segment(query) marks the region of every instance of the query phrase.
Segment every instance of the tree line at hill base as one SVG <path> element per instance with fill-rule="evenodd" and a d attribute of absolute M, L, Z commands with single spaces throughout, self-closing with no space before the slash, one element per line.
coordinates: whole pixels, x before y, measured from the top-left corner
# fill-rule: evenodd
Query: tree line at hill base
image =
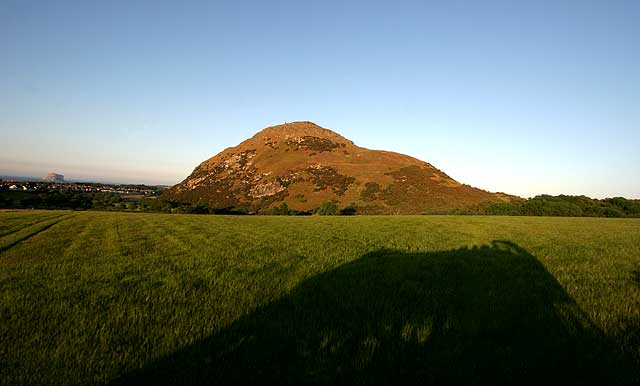
<path fill-rule="evenodd" d="M 180 203 L 166 200 L 161 197 L 136 197 L 111 193 L 93 193 L 62 191 L 38 192 L 37 193 L 5 191 L 0 193 L 0 209 L 53 209 L 172 213 L 195 214 L 230 214 L 241 215 L 250 214 L 273 215 L 348 215 L 367 214 L 366 210 L 354 204 L 341 208 L 333 201 L 326 201 L 312 211 L 300 211 L 289 208 L 285 202 L 278 206 L 256 213 L 244 208 L 213 208 L 205 203 L 193 204 Z M 601 199 L 595 199 L 584 196 L 575 196 L 561 195 L 557 196 L 541 195 L 532 198 L 500 203 L 485 203 L 470 208 L 447 211 L 432 212 L 423 214 L 491 215 L 526 216 L 605 217 L 631 217 L 640 218 L 640 200 L 632 200 L 620 197 Z"/>
<path fill-rule="evenodd" d="M 522 216 L 554 216 L 577 217 L 640 217 L 640 200 L 632 200 L 620 197 L 600 199 L 595 199 L 583 196 L 558 195 L 560 196 L 540 195 L 532 198 L 510 202 L 486 204 L 464 211 L 458 211 L 458 214 L 476 214 Z"/>

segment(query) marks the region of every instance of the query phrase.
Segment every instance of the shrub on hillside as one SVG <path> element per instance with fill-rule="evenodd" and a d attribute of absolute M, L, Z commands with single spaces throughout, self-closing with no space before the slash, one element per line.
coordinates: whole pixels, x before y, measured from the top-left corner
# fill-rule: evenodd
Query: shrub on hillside
<path fill-rule="evenodd" d="M 272 210 L 272 215 L 287 215 L 291 214 L 291 212 L 288 206 L 285 202 L 282 202 L 279 207 L 274 207 Z"/>
<path fill-rule="evenodd" d="M 340 210 L 340 215 L 355 215 L 357 212 L 357 205 L 356 207 L 355 203 L 351 203 L 351 204 L 345 207 Z"/>
<path fill-rule="evenodd" d="M 337 206 L 335 202 L 331 201 L 327 201 L 323 203 L 316 209 L 315 213 L 319 214 L 320 215 L 337 215 L 339 211 Z"/>

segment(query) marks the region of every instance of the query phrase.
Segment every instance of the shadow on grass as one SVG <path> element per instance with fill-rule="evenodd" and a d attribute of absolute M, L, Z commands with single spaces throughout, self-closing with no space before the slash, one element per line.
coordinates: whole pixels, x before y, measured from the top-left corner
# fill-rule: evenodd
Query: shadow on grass
<path fill-rule="evenodd" d="M 536 258 L 515 244 L 496 240 L 489 246 L 432 253 L 409 254 L 392 250 L 380 250 L 303 282 L 283 299 L 259 309 L 217 334 L 118 379 L 114 384 L 178 384 L 182 385 L 213 384 L 547 384 L 621 384 L 629 381 L 633 375 L 619 361 L 604 337 Z"/>
<path fill-rule="evenodd" d="M 640 287 L 640 270 L 635 270 L 637 271 L 633 271 L 632 274 L 633 280 L 636 285 L 636 286 Z"/>

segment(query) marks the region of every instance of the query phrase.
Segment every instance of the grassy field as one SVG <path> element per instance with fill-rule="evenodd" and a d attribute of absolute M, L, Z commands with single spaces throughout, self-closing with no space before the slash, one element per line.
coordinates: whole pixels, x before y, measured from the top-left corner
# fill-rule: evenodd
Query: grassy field
<path fill-rule="evenodd" d="M 167 384 L 431 384 L 638 384 L 640 380 L 640 220 L 626 219 L 450 216 L 370 217 L 243 217 L 50 211 L 0 212 L 0 383 L 4 385 Z"/>

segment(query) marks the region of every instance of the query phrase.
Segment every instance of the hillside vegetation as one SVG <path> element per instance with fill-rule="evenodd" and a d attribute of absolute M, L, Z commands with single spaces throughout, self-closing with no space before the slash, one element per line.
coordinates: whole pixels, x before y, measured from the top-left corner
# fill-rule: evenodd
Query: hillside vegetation
<path fill-rule="evenodd" d="M 201 202 L 192 204 L 175 202 L 159 197 L 140 197 L 110 193 L 90 193 L 59 191 L 43 192 L 39 193 L 0 191 L 0 209 L 60 209 L 141 212 L 196 214 L 250 214 L 244 208 L 217 208 Z M 486 215 L 537 216 L 594 217 L 640 217 L 640 200 L 631 200 L 620 197 L 601 199 L 594 199 L 583 196 L 570 196 L 564 195 L 556 196 L 542 195 L 530 199 L 507 202 L 485 202 L 462 209 L 442 211 L 426 211 L 421 214 L 463 214 Z M 285 202 L 259 213 L 266 215 L 356 215 L 367 214 L 367 208 L 352 204 L 341 206 L 334 201 L 324 201 L 319 206 L 308 210 L 294 210 Z"/>
<path fill-rule="evenodd" d="M 640 200 L 631 200 L 620 197 L 601 199 L 594 199 L 583 196 L 575 196 L 561 195 L 557 196 L 541 195 L 525 200 L 515 200 L 511 202 L 482 204 L 475 208 L 470 208 L 465 211 L 459 211 L 453 213 L 523 216 L 555 216 L 578 217 L 640 217 Z"/>
<path fill-rule="evenodd" d="M 281 384 L 550 384 L 639 384 L 640 360 L 640 219 L 461 216 L 348 217 L 208 216 L 95 212 L 21 211 L 0 214 L 0 384 L 114 385 Z"/>

